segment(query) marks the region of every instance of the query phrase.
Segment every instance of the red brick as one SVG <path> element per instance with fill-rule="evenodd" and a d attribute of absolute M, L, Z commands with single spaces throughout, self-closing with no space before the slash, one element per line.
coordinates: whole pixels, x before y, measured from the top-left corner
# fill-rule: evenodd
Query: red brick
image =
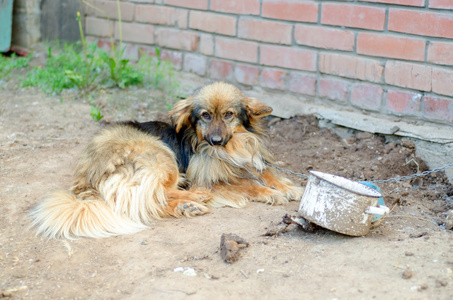
<path fill-rule="evenodd" d="M 423 7 L 425 4 L 425 0 L 358 0 L 364 2 L 365 2 L 384 3 L 400 5 L 413 6 Z M 432 1 L 434 0 L 429 0 Z M 446 0 L 448 1 L 450 0 Z"/>
<path fill-rule="evenodd" d="M 185 0 L 166 0 L 165 3 L 165 5 L 175 6 L 182 7 L 190 8 L 194 9 L 207 10 L 208 8 L 208 0 L 189 0 L 191 1 Z"/>
<path fill-rule="evenodd" d="M 200 53 L 211 56 L 212 55 L 214 54 L 214 40 L 212 35 L 206 34 L 202 34 L 200 37 Z"/>
<path fill-rule="evenodd" d="M 122 22 L 122 35 L 123 41 L 144 44 L 154 44 L 154 25 L 143 24 L 131 23 Z M 115 27 L 115 37 L 118 41 L 120 39 L 119 30 L 119 22 L 116 22 Z"/>
<path fill-rule="evenodd" d="M 206 74 L 206 68 L 207 60 L 205 56 L 190 53 L 186 53 L 184 57 L 184 62 L 183 69 L 185 72 L 189 72 L 194 73 L 201 76 L 205 76 Z"/>
<path fill-rule="evenodd" d="M 246 65 L 240 64 L 236 64 L 235 70 L 234 74 L 237 81 L 240 83 L 247 85 L 257 85 L 259 80 L 259 68 L 255 66 Z"/>
<path fill-rule="evenodd" d="M 199 36 L 192 32 L 169 28 L 158 28 L 156 31 L 157 44 L 162 47 L 192 51 L 198 49 L 199 40 Z"/>
<path fill-rule="evenodd" d="M 260 0 L 239 0 L 235 1 L 215 0 L 211 0 L 210 9 L 211 10 L 230 13 L 238 14 L 242 14 L 259 15 L 260 13 Z"/>
<path fill-rule="evenodd" d="M 453 1 L 449 0 L 430 0 L 429 3 L 429 8 L 444 9 L 453 9 Z"/>
<path fill-rule="evenodd" d="M 374 56 L 387 57 L 407 60 L 424 61 L 426 40 L 420 39 L 410 38 L 393 36 L 381 34 L 369 33 L 362 32 L 358 34 L 357 41 L 357 53 Z"/>
<path fill-rule="evenodd" d="M 326 78 L 321 78 L 319 81 L 318 94 L 320 97 L 324 97 L 333 100 L 344 102 L 348 100 L 348 95 L 349 83 L 345 81 L 341 80 Z"/>
<path fill-rule="evenodd" d="M 121 45 L 124 50 L 123 54 L 123 58 L 125 58 L 133 61 L 137 61 L 140 55 L 139 54 L 140 47 L 139 46 L 134 44 L 122 43 Z M 112 42 L 108 39 L 99 39 L 97 42 L 97 46 L 101 49 L 109 53 L 112 53 Z M 119 42 L 113 42 L 113 46 L 120 47 Z M 88 41 L 92 41 L 91 38 L 87 38 Z"/>
<path fill-rule="evenodd" d="M 274 66 L 293 69 L 312 71 L 316 71 L 316 52 L 311 50 L 300 49 L 288 47 L 280 46 L 262 45 L 260 48 L 260 64 L 270 66 Z"/>
<path fill-rule="evenodd" d="M 292 38 L 292 25 L 290 25 L 278 22 L 251 19 L 247 19 L 241 18 L 238 25 L 238 36 L 241 38 L 254 40 L 272 43 L 287 44 L 287 45 L 291 44 Z"/>
<path fill-rule="evenodd" d="M 261 86 L 273 89 L 277 89 L 284 90 L 286 87 L 286 81 L 287 73 L 279 70 L 273 69 L 264 69 L 261 74 Z"/>
<path fill-rule="evenodd" d="M 156 47 L 154 46 L 145 46 L 141 45 L 140 47 L 139 45 L 139 51 L 140 57 L 152 56 L 155 57 L 156 55 Z"/>
<path fill-rule="evenodd" d="M 290 73 L 289 80 L 289 91 L 312 96 L 316 95 L 316 88 L 317 80 L 316 76 L 297 73 Z"/>
<path fill-rule="evenodd" d="M 215 13 L 195 11 L 191 11 L 190 16 L 189 27 L 193 29 L 210 32 L 226 35 L 236 35 L 236 17 L 219 14 Z"/>
<path fill-rule="evenodd" d="M 177 9 L 175 15 L 176 23 L 179 28 L 186 29 L 188 25 L 188 10 L 181 9 Z"/>
<path fill-rule="evenodd" d="M 342 26 L 378 30 L 383 30 L 385 22 L 385 8 L 349 4 L 335 3 L 323 3 L 322 8 L 322 13 L 321 22 L 322 24 Z"/>
<path fill-rule="evenodd" d="M 332 49 L 348 51 L 353 51 L 355 41 L 355 37 L 353 32 L 349 30 L 345 30 L 327 27 L 323 27 L 306 25 L 302 25 L 298 24 L 295 28 L 294 36 L 296 43 L 313 47 L 328 49 Z"/>
<path fill-rule="evenodd" d="M 453 96 L 453 70 L 451 69 L 444 69 L 432 67 L 432 92 L 448 96 Z"/>
<path fill-rule="evenodd" d="M 387 84 L 419 90 L 427 91 L 431 91 L 432 67 L 423 65 L 396 61 L 387 61 L 385 68 L 385 81 Z"/>
<path fill-rule="evenodd" d="M 112 1 L 101 0 L 97 0 L 92 4 L 98 9 L 95 9 L 95 15 L 99 17 L 108 18 L 112 20 L 118 20 L 118 16 L 117 1 L 112 0 Z M 121 17 L 122 21 L 134 21 L 134 4 L 126 2 L 120 2 Z"/>
<path fill-rule="evenodd" d="M 430 119 L 434 119 L 444 121 L 453 122 L 453 99 L 444 98 L 433 96 L 425 96 L 423 99 L 423 115 Z"/>
<path fill-rule="evenodd" d="M 428 50 L 428 56 L 427 58 L 428 62 L 439 64 L 448 65 L 453 65 L 453 43 L 439 42 L 438 42 L 433 41 L 429 43 Z"/>
<path fill-rule="evenodd" d="M 359 83 L 361 84 L 356 84 L 352 86 L 351 93 L 351 98 L 350 100 L 352 104 L 361 108 L 369 110 L 378 111 L 380 110 L 382 100 L 383 90 L 380 85 L 373 85 L 365 84 Z"/>
<path fill-rule="evenodd" d="M 181 71 L 183 58 L 182 52 L 174 51 L 163 49 L 161 49 L 160 52 L 161 55 L 161 59 L 167 61 L 171 62 L 174 68 Z M 156 47 L 154 46 L 140 46 L 139 49 L 140 57 L 147 56 L 151 56 L 156 57 Z"/>
<path fill-rule="evenodd" d="M 431 36 L 438 37 L 453 38 L 453 15 L 449 14 L 444 14 L 433 12 L 416 11 L 412 10 L 396 9 L 390 9 L 389 13 L 388 30 L 394 31 L 419 35 Z"/>
<path fill-rule="evenodd" d="M 422 94 L 406 91 L 392 90 L 388 90 L 386 99 L 386 103 L 387 111 L 400 115 L 416 115 L 420 111 Z"/>
<path fill-rule="evenodd" d="M 310 22 L 314 23 L 317 22 L 318 16 L 318 9 L 319 5 L 313 1 L 303 1 L 281 0 L 264 0 L 262 6 L 262 16 L 264 17 L 285 20 L 304 22 Z"/>
<path fill-rule="evenodd" d="M 355 79 L 365 80 L 373 82 L 380 82 L 382 78 L 384 67 L 376 60 L 369 59 L 346 55 L 330 53 L 321 53 L 319 59 L 319 69 L 322 73 L 334 75 Z"/>
<path fill-rule="evenodd" d="M 155 24 L 166 25 L 176 25 L 176 9 L 172 7 L 157 6 L 151 5 L 136 5 L 136 21 L 138 22 Z"/>
<path fill-rule="evenodd" d="M 222 58 L 229 59 L 246 62 L 255 63 L 258 61 L 258 44 L 254 42 L 245 41 L 234 39 L 229 38 L 215 37 L 215 56 Z"/>
<path fill-rule="evenodd" d="M 232 63 L 213 59 L 210 63 L 210 77 L 212 78 L 229 80 L 230 82 L 233 78 L 233 65 Z"/>
<path fill-rule="evenodd" d="M 161 59 L 163 60 L 170 61 L 175 68 L 175 69 L 180 70 L 181 70 L 182 66 L 182 61 L 183 61 L 182 57 L 182 53 L 177 51 L 173 51 L 162 49 L 161 52 Z"/>
<path fill-rule="evenodd" d="M 91 17 L 87 17 L 86 20 L 86 26 L 85 30 L 87 35 L 92 35 L 102 37 L 108 37 L 113 36 L 114 32 L 113 33 L 114 27 L 114 22 L 103 19 L 100 19 Z"/>
<path fill-rule="evenodd" d="M 112 41 L 109 39 L 99 39 L 91 37 L 87 37 L 87 41 L 90 43 L 95 42 L 97 42 L 97 46 L 101 49 L 107 52 L 110 52 L 112 49 Z M 114 42 L 115 45 L 118 45 L 116 44 L 118 43 Z"/>

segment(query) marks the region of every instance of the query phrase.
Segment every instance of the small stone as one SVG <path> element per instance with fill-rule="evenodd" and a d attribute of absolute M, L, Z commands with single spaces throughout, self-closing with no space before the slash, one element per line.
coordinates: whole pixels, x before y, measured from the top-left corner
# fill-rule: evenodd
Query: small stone
<path fill-rule="evenodd" d="M 410 252 L 405 252 L 405 256 L 414 256 L 414 253 Z"/>
<path fill-rule="evenodd" d="M 401 129 L 397 126 L 394 126 L 391 128 L 390 129 L 391 134 L 393 134 Z"/>
<path fill-rule="evenodd" d="M 449 230 L 453 230 L 453 210 L 449 210 L 451 211 L 448 211 L 446 215 L 448 216 L 446 216 L 445 225 L 445 229 Z"/>
<path fill-rule="evenodd" d="M 448 282 L 445 280 L 436 279 L 436 287 L 444 287 L 448 285 Z"/>
<path fill-rule="evenodd" d="M 412 270 L 409 268 L 407 268 L 402 274 L 402 278 L 404 279 L 408 279 L 412 278 L 413 274 Z"/>

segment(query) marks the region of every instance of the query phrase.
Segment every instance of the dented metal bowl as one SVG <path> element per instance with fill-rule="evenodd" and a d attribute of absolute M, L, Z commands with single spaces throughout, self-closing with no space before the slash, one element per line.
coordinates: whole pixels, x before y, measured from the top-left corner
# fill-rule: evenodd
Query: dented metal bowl
<path fill-rule="evenodd" d="M 304 218 L 322 227 L 344 234 L 354 236 L 362 236 L 367 234 L 371 227 L 373 215 L 383 215 L 389 212 L 387 207 L 377 205 L 378 199 L 383 196 L 380 192 L 366 185 L 348 179 L 343 177 L 317 171 L 310 171 L 309 179 L 299 207 L 299 214 Z"/>

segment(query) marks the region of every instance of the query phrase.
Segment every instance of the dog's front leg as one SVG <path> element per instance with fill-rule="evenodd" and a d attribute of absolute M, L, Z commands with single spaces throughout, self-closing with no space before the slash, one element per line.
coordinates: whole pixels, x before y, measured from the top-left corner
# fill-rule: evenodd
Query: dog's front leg
<path fill-rule="evenodd" d="M 275 188 L 261 184 L 260 182 L 254 180 L 241 178 L 243 179 L 237 179 L 233 182 L 227 183 L 219 183 L 212 186 L 213 199 L 208 202 L 210 206 L 218 207 L 227 206 L 239 208 L 246 206 L 249 201 L 261 202 L 273 205 L 278 205 L 287 203 L 289 199 L 284 193 Z"/>
<path fill-rule="evenodd" d="M 209 212 L 209 208 L 204 205 L 203 204 L 209 201 L 212 197 L 211 192 L 205 189 L 199 189 L 191 191 L 180 190 L 174 189 L 167 189 L 166 192 L 167 200 L 167 204 L 164 208 L 161 214 L 161 217 L 171 216 L 176 217 L 183 217 L 181 216 L 191 217 L 205 214 Z"/>
<path fill-rule="evenodd" d="M 304 187 L 299 186 L 295 186 L 289 179 L 282 177 L 276 176 L 273 172 L 269 170 L 265 170 L 262 174 L 262 176 L 267 186 L 277 190 L 284 194 L 284 197 L 289 201 L 296 201 L 300 200 L 302 196 L 304 191 Z"/>

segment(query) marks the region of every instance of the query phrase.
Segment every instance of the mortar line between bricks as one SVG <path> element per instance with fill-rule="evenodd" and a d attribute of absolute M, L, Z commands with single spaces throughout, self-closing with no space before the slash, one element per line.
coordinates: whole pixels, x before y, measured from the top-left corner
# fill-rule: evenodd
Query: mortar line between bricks
<path fill-rule="evenodd" d="M 322 9 L 323 5 L 321 1 L 318 5 L 318 13 L 317 20 L 316 24 L 318 25 L 322 25 L 321 21 L 322 15 Z"/>

